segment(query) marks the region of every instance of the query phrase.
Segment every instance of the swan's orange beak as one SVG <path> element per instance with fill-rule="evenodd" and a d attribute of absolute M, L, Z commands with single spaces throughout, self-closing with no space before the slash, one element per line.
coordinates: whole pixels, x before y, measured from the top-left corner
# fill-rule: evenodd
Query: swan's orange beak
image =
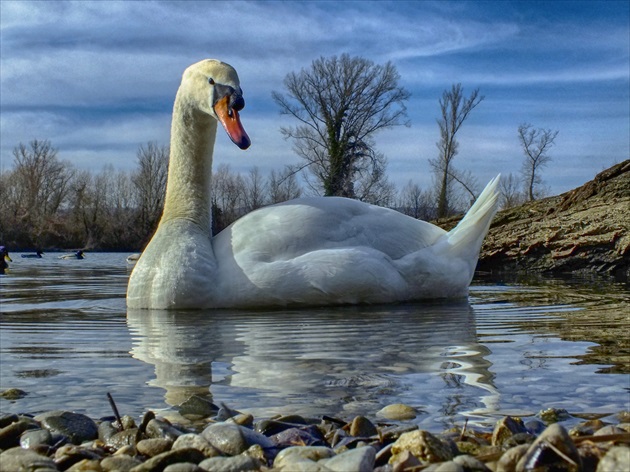
<path fill-rule="evenodd" d="M 237 110 L 230 107 L 230 96 L 227 95 L 215 103 L 214 110 L 221 123 L 232 141 L 241 149 L 246 149 L 250 146 L 251 142 L 240 121 L 239 115 Z"/>

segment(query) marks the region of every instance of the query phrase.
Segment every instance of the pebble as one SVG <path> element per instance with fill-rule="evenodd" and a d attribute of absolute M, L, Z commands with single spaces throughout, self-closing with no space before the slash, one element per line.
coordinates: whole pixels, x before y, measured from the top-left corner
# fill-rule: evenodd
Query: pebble
<path fill-rule="evenodd" d="M 38 424 L 29 419 L 23 418 L 17 418 L 17 420 L 1 429 L 0 430 L 0 449 L 8 449 L 19 445 L 20 437 L 26 430 L 38 428 Z"/>
<path fill-rule="evenodd" d="M 274 461 L 273 466 L 282 470 L 286 468 L 290 469 L 294 464 L 306 462 L 316 462 L 322 459 L 329 458 L 334 455 L 334 451 L 328 447 L 320 446 L 292 446 L 294 447 L 289 447 L 279 452 Z"/>
<path fill-rule="evenodd" d="M 507 416 L 498 420 L 492 429 L 453 428 L 439 434 L 419 429 L 417 424 L 397 424 L 379 414 L 372 418 L 357 416 L 346 419 L 325 417 L 316 419 L 292 415 L 256 420 L 253 416 L 226 408 L 217 409 L 195 398 L 188 405 L 215 411 L 216 416 L 182 420 L 173 423 L 148 411 L 138 426 L 132 417 L 122 417 L 122 432 L 110 418 L 95 422 L 87 416 L 67 411 L 47 412 L 32 418 L 27 415 L 7 415 L 0 417 L 0 441 L 4 446 L 0 456 L 0 471 L 27 470 L 42 472 L 60 471 L 203 472 L 277 471 L 282 472 L 395 472 L 420 469 L 424 472 L 523 472 L 582 471 L 605 472 L 630 470 L 630 434 L 626 425 L 630 415 L 624 412 L 617 416 L 618 424 L 598 419 L 582 421 L 568 431 L 562 424 L 564 411 L 548 409 L 539 414 L 543 421 L 530 419 L 525 424 L 518 416 Z"/>
<path fill-rule="evenodd" d="M 130 470 L 135 467 L 140 465 L 142 461 L 131 456 L 123 454 L 118 455 L 114 455 L 106 458 L 102 460 L 100 464 L 102 469 L 106 471 L 114 471 L 118 470 L 123 471 Z"/>
<path fill-rule="evenodd" d="M 43 429 L 32 429 L 28 430 L 21 434 L 20 439 L 20 446 L 25 449 L 33 449 L 39 446 L 44 445 L 52 445 L 52 441 L 53 437 L 49 430 Z"/>
<path fill-rule="evenodd" d="M 193 448 L 198 450 L 203 453 L 205 457 L 209 458 L 221 455 L 221 452 L 210 444 L 206 439 L 199 435 L 190 433 L 179 436 L 172 446 L 173 450 L 184 448 Z"/>
<path fill-rule="evenodd" d="M 19 447 L 14 447 L 0 453 L 0 470 L 9 471 L 31 470 L 40 472 L 44 470 L 58 470 L 56 465 L 53 459 L 43 456 L 33 451 Z"/>
<path fill-rule="evenodd" d="M 377 416 L 392 420 L 399 421 L 410 420 L 415 418 L 417 413 L 415 408 L 404 404 L 392 404 L 386 406 L 380 410 L 376 414 Z"/>
<path fill-rule="evenodd" d="M 492 445 L 500 445 L 518 433 L 527 433 L 527 430 L 524 425 L 523 421 L 519 418 L 513 418 L 510 416 L 500 419 L 495 426 L 492 437 Z"/>
<path fill-rule="evenodd" d="M 390 463 L 396 463 L 396 454 L 406 450 L 410 452 L 419 459 L 424 462 L 442 462 L 451 460 L 453 456 L 451 449 L 442 441 L 428 431 L 420 430 L 416 430 L 402 434 L 398 440 L 392 445 L 392 456 Z"/>
<path fill-rule="evenodd" d="M 363 416 L 356 416 L 353 420 L 350 426 L 350 430 L 349 432 L 351 436 L 360 437 L 367 437 L 374 436 L 378 434 L 378 430 L 371 421 Z"/>
<path fill-rule="evenodd" d="M 57 410 L 38 415 L 34 419 L 39 422 L 52 433 L 59 433 L 69 437 L 72 443 L 77 444 L 94 439 L 98 438 L 98 427 L 94 421 L 85 415 L 68 411 L 63 411 Z"/>
<path fill-rule="evenodd" d="M 360 472 L 369 472 L 373 471 L 374 467 L 376 451 L 372 446 L 364 446 L 353 449 L 347 451 L 319 461 L 323 466 L 332 471 L 337 472 L 353 471 Z"/>
<path fill-rule="evenodd" d="M 173 444 L 173 440 L 166 438 L 150 438 L 139 441 L 136 445 L 136 449 L 138 453 L 145 455 L 149 457 L 153 457 L 170 450 Z"/>
<path fill-rule="evenodd" d="M 20 389 L 15 388 L 11 388 L 0 392 L 0 397 L 1 397 L 7 400 L 16 400 L 20 399 L 24 397 L 29 394 L 27 392 Z"/>
<path fill-rule="evenodd" d="M 543 470 L 561 470 L 571 472 L 578 472 L 581 468 L 581 459 L 579 454 L 577 448 L 565 429 L 557 423 L 553 423 L 545 429 L 541 435 L 530 445 L 527 451 L 517 464 L 516 471 Z"/>
<path fill-rule="evenodd" d="M 222 422 L 224 423 L 214 423 L 205 428 L 201 434 L 209 443 L 223 454 L 229 456 L 237 455 L 243 452 L 253 445 L 257 444 L 264 448 L 271 448 L 275 445 L 270 439 L 263 435 L 245 427 L 239 425 Z"/>
<path fill-rule="evenodd" d="M 601 472 L 624 471 L 630 470 L 630 448 L 628 447 L 614 446 L 608 451 L 598 464 L 596 472 Z"/>
<path fill-rule="evenodd" d="M 514 472 L 518 463 L 522 457 L 526 454 L 529 448 L 529 444 L 525 444 L 510 448 L 503 454 L 497 463 L 496 472 Z"/>

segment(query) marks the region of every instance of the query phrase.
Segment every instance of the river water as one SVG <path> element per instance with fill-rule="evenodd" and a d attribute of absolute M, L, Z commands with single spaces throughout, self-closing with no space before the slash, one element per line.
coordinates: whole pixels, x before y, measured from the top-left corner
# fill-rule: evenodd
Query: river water
<path fill-rule="evenodd" d="M 425 429 L 439 431 L 467 420 L 483 426 L 493 424 L 500 414 L 533 415 L 549 407 L 566 409 L 573 417 L 604 417 L 630 408 L 630 291 L 627 285 L 583 280 L 518 280 L 501 282 L 483 277 L 474 279 L 469 301 L 407 304 L 396 306 L 328 308 L 258 312 L 224 310 L 189 312 L 127 311 L 124 299 L 130 268 L 123 253 L 87 253 L 85 260 L 60 260 L 57 254 L 47 254 L 41 259 L 26 259 L 15 253 L 8 273 L 0 277 L 0 390 L 16 387 L 29 393 L 19 400 L 0 399 L 1 413 L 38 412 L 53 409 L 70 409 L 96 418 L 113 415 L 106 394 L 111 393 L 120 413 L 140 417 L 146 410 L 169 413 L 194 393 L 259 417 L 292 412 L 315 417 L 324 414 L 350 419 L 359 413 L 375 419 L 375 413 L 387 404 L 404 403 L 419 411 L 413 422 Z"/>

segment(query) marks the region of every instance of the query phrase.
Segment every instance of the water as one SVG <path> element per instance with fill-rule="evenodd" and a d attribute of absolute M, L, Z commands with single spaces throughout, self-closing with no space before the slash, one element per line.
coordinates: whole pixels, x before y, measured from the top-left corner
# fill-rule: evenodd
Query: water
<path fill-rule="evenodd" d="M 624 285 L 554 281 L 500 284 L 489 280 L 475 279 L 469 301 L 382 306 L 255 312 L 225 310 L 193 312 L 126 311 L 124 296 L 130 268 L 123 253 L 91 254 L 83 260 L 60 260 L 52 253 L 41 259 L 23 259 L 15 253 L 9 274 L 1 276 L 0 389 L 19 388 L 29 393 L 17 401 L 0 399 L 1 413 L 71 409 L 96 418 L 113 414 L 105 394 L 111 393 L 121 413 L 138 417 L 148 410 L 166 413 L 194 393 L 260 417 L 278 413 L 327 414 L 349 419 L 360 413 L 371 417 L 386 404 L 405 403 L 420 411 L 414 422 L 435 432 L 468 419 L 482 426 L 492 424 L 500 414 L 534 415 L 547 407 L 563 408 L 577 416 L 605 416 L 630 409 L 630 342 L 628 338 L 630 290 Z"/>

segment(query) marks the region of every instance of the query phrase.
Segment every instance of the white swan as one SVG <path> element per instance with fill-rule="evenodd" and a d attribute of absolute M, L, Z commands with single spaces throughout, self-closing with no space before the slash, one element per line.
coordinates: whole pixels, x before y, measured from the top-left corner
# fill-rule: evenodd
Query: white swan
<path fill-rule="evenodd" d="M 492 180 L 458 226 L 450 232 L 391 210 L 349 199 L 330 197 L 298 199 L 257 210 L 245 216 L 212 238 L 210 214 L 211 169 L 217 122 L 221 122 L 234 143 L 244 150 L 251 143 L 240 123 L 238 112 L 244 105 L 237 73 L 230 65 L 214 60 L 203 60 L 185 70 L 175 101 L 172 122 L 169 173 L 163 214 L 156 232 L 134 268 L 128 285 L 127 304 L 129 308 L 169 309 L 238 308 L 399 302 L 435 298 L 466 297 L 481 245 L 496 210 L 498 177 Z"/>

